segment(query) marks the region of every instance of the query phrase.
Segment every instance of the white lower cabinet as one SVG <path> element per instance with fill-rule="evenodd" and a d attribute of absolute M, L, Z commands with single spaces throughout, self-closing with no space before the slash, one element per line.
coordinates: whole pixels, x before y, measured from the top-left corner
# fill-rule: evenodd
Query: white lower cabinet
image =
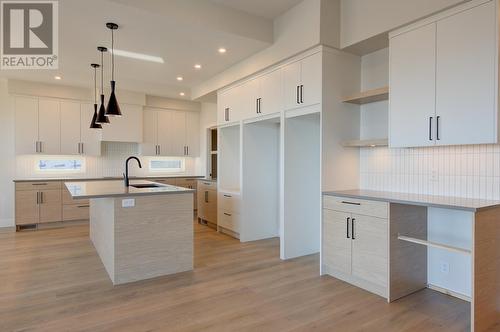
<path fill-rule="evenodd" d="M 387 298 L 388 282 L 388 221 L 387 216 L 388 204 L 384 202 L 371 202 L 359 200 L 354 201 L 344 200 L 329 196 L 324 196 L 323 219 L 322 264 L 324 272 L 345 281 Z M 369 213 L 373 209 L 375 216 L 355 213 Z M 385 218 L 380 218 L 380 212 L 386 210 Z M 332 205 L 338 210 L 331 210 Z M 344 209 L 341 204 L 345 205 Z"/>
<path fill-rule="evenodd" d="M 239 193 L 232 192 L 226 191 L 218 191 L 218 212 L 217 216 L 218 220 L 218 230 L 234 237 L 239 238 L 240 228 L 240 197 Z"/>

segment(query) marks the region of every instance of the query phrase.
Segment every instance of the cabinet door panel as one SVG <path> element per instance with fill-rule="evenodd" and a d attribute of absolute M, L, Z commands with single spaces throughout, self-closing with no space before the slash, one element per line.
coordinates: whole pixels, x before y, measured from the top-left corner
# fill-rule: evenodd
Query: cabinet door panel
<path fill-rule="evenodd" d="M 16 190 L 15 195 L 15 217 L 16 225 L 30 224 L 34 224 L 38 223 L 39 217 L 39 206 L 37 203 L 37 199 L 38 191 L 35 190 L 19 191 Z"/>
<path fill-rule="evenodd" d="M 185 142 L 186 132 L 186 115 L 184 112 L 172 111 L 172 121 L 170 125 L 170 140 L 172 143 L 171 148 L 171 152 L 170 156 L 185 156 L 186 152 L 185 148 L 186 146 Z"/>
<path fill-rule="evenodd" d="M 430 118 L 432 117 L 432 131 L 435 127 L 435 76 L 436 72 L 435 63 L 435 42 L 436 26 L 434 23 L 391 38 L 390 43 L 390 100 L 389 123 L 389 143 L 391 147 L 403 147 L 426 146 L 435 145 L 435 135 L 429 137 Z"/>
<path fill-rule="evenodd" d="M 38 118 L 39 120 L 38 124 L 39 130 L 39 140 L 41 143 L 41 152 L 47 154 L 60 154 L 61 150 L 61 135 L 60 137 L 61 129 L 60 104 L 59 100 L 45 99 L 39 99 L 39 114 Z"/>
<path fill-rule="evenodd" d="M 172 112 L 168 111 L 157 111 L 157 129 L 158 127 L 157 136 L 157 141 L 159 146 L 160 152 L 159 150 L 160 155 L 165 156 L 171 155 L 172 149 L 171 133 L 172 117 Z"/>
<path fill-rule="evenodd" d="M 442 20 L 437 23 L 437 78 L 436 115 L 440 117 L 439 139 L 436 143 L 440 145 L 463 144 L 481 144 L 497 142 L 497 110 L 495 98 L 496 94 L 496 15 L 495 5 L 492 1 Z"/>
<path fill-rule="evenodd" d="M 249 81 L 238 87 L 239 91 L 239 97 L 237 100 L 237 104 L 235 104 L 234 110 L 237 115 L 238 120 L 243 120 L 247 119 L 254 118 L 260 115 L 257 111 L 257 99 L 259 96 L 259 79 L 254 79 Z"/>
<path fill-rule="evenodd" d="M 62 204 L 61 189 L 56 190 L 45 190 L 40 192 L 41 196 L 40 213 L 40 223 L 62 221 Z"/>
<path fill-rule="evenodd" d="M 283 80 L 283 95 L 284 109 L 288 109 L 295 108 L 299 106 L 298 93 L 297 87 L 301 84 L 301 65 L 300 61 L 298 61 L 285 66 L 282 70 Z"/>
<path fill-rule="evenodd" d="M 301 82 L 302 88 L 301 95 L 302 93 L 301 105 L 306 106 L 316 104 L 321 102 L 322 92 L 322 57 L 321 53 L 317 53 L 306 58 L 301 61 Z"/>
<path fill-rule="evenodd" d="M 38 141 L 38 101 L 36 98 L 26 97 L 15 97 L 14 103 L 15 111 L 15 146 L 16 154 L 32 154 L 36 153 L 36 141 Z"/>
<path fill-rule="evenodd" d="M 82 147 L 84 155 L 93 156 L 101 156 L 101 135 L 102 129 L 94 129 L 90 128 L 90 124 L 94 113 L 94 108 L 93 104 L 81 104 L 81 141 L 83 145 Z"/>
<path fill-rule="evenodd" d="M 199 157 L 200 134 L 199 113 L 195 112 L 185 112 L 186 122 L 186 142 L 185 144 L 187 148 L 187 155 L 191 157 Z"/>
<path fill-rule="evenodd" d="M 353 228 L 352 233 L 354 238 L 352 241 L 352 272 L 353 276 L 369 281 L 380 286 L 387 287 L 388 283 L 388 227 L 387 220 L 379 218 L 352 214 L 353 222 L 352 221 Z"/>
<path fill-rule="evenodd" d="M 341 272 L 349 275 L 351 272 L 351 239 L 347 237 L 347 219 L 351 214 L 324 209 L 323 212 L 323 263 L 329 267 Z"/>
<path fill-rule="evenodd" d="M 81 143 L 81 137 L 80 133 L 81 129 L 80 121 L 81 117 L 80 112 L 80 103 L 65 101 L 60 101 L 61 125 L 61 154 L 79 154 L 79 143 Z"/>
<path fill-rule="evenodd" d="M 158 111 L 150 110 L 144 110 L 143 115 L 143 141 L 141 145 L 141 154 L 145 156 L 154 156 L 157 154 L 158 136 Z"/>
<path fill-rule="evenodd" d="M 260 96 L 261 100 L 260 105 L 260 109 L 261 115 L 268 114 L 277 113 L 281 112 L 283 107 L 282 84 L 282 74 L 280 69 L 274 71 L 264 75 L 260 79 Z"/>

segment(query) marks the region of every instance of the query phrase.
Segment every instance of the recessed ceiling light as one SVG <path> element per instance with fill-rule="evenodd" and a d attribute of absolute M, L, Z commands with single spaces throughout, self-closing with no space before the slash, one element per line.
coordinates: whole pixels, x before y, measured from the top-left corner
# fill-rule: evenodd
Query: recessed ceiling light
<path fill-rule="evenodd" d="M 179 96 L 185 96 L 185 93 L 183 92 L 178 93 L 181 95 Z"/>
<path fill-rule="evenodd" d="M 196 69 L 200 69 L 203 67 L 199 64 L 195 64 L 194 67 Z"/>
<path fill-rule="evenodd" d="M 179 81 L 183 81 L 183 77 L 182 76 L 178 76 L 176 79 Z"/>
<path fill-rule="evenodd" d="M 226 53 L 227 50 L 224 48 L 220 48 L 219 47 L 218 52 L 222 54 L 225 53 Z"/>
<path fill-rule="evenodd" d="M 113 53 L 118 56 L 126 57 L 141 60 L 159 63 L 164 63 L 164 62 L 163 58 L 156 56 L 149 55 L 145 54 L 127 51 L 116 49 L 114 49 Z"/>
<path fill-rule="evenodd" d="M 54 76 L 54 79 L 59 80 L 63 79 L 62 78 L 61 76 Z"/>

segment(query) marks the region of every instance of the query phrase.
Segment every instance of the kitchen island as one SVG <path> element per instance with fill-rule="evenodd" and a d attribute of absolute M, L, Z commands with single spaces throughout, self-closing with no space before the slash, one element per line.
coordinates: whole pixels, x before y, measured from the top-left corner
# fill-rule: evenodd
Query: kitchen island
<path fill-rule="evenodd" d="M 73 199 L 90 199 L 90 238 L 110 278 L 115 285 L 192 270 L 193 266 L 193 189 L 190 189 L 140 180 L 131 180 L 129 188 L 125 186 L 123 181 L 92 181 L 64 182 Z"/>

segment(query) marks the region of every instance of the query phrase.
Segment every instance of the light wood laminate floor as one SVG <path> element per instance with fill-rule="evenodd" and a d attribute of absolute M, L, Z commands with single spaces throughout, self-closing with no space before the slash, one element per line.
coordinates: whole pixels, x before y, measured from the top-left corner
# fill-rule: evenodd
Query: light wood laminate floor
<path fill-rule="evenodd" d="M 389 305 L 379 297 L 328 276 L 319 277 L 318 254 L 284 262 L 279 260 L 279 240 L 273 239 L 243 244 L 204 226 L 195 224 L 195 271 L 113 287 L 89 239 L 87 226 L 80 226 L 20 233 L 0 233 L 0 331 L 247 331 L 427 331 L 467 331 L 469 327 L 469 303 L 429 290 L 419 292 Z"/>

